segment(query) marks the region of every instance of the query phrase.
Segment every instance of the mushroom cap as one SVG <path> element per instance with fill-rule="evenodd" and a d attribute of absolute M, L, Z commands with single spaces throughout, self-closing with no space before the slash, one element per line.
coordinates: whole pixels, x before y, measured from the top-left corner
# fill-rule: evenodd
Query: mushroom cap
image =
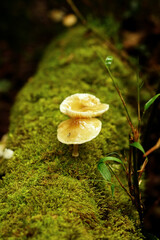
<path fill-rule="evenodd" d="M 64 26 L 69 27 L 70 27 L 76 24 L 77 22 L 77 17 L 73 14 L 69 14 L 65 16 L 64 15 L 63 21 L 62 21 Z"/>
<path fill-rule="evenodd" d="M 57 133 L 57 137 L 60 142 L 67 144 L 81 144 L 87 142 L 91 140 L 97 136 L 101 130 L 101 127 L 102 125 L 101 121 L 95 118 L 82 119 L 72 118 L 71 118 L 60 123 L 58 127 Z"/>
<path fill-rule="evenodd" d="M 76 118 L 89 118 L 99 116 L 109 109 L 109 105 L 107 104 L 102 104 L 98 98 L 97 98 L 93 95 L 85 93 L 78 93 L 68 97 L 61 103 L 60 107 L 60 111 L 65 114 L 71 117 Z"/>

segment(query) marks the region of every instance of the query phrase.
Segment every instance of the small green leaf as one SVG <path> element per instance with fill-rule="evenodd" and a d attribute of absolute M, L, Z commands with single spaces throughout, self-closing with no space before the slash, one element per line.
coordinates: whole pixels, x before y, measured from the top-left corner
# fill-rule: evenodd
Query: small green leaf
<path fill-rule="evenodd" d="M 149 108 L 160 95 L 160 93 L 158 94 L 153 97 L 145 104 L 144 108 L 144 112 Z"/>
<path fill-rule="evenodd" d="M 107 156 L 116 155 L 120 158 L 119 154 L 116 152 L 109 152 L 107 155 Z"/>
<path fill-rule="evenodd" d="M 113 57 L 112 56 L 108 56 L 105 60 L 105 65 L 108 67 L 110 67 L 112 63 L 113 59 Z"/>
<path fill-rule="evenodd" d="M 108 168 L 105 163 L 101 162 L 98 164 L 98 169 L 105 180 L 110 182 L 111 180 L 111 174 Z"/>
<path fill-rule="evenodd" d="M 123 164 L 122 160 L 115 157 L 109 156 L 107 157 L 101 158 L 99 162 L 113 161 Z"/>
<path fill-rule="evenodd" d="M 144 155 L 145 153 L 145 151 L 141 144 L 139 142 L 135 142 L 130 144 L 129 145 L 138 149 L 142 152 L 143 152 Z"/>
<path fill-rule="evenodd" d="M 124 165 L 124 164 L 121 159 L 115 157 L 109 156 L 107 157 L 103 157 L 105 158 L 100 159 L 99 163 L 105 162 L 108 161 L 112 161 L 122 164 L 122 165 L 125 170 Z"/>
<path fill-rule="evenodd" d="M 114 198 L 115 186 L 114 184 L 111 184 L 111 188 L 112 198 Z"/>

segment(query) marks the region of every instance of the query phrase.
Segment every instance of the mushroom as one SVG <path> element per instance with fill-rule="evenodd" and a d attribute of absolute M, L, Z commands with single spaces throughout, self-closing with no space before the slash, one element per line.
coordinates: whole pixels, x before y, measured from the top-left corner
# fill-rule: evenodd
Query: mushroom
<path fill-rule="evenodd" d="M 87 118 L 96 117 L 101 115 L 106 111 L 109 109 L 109 105 L 100 103 L 100 100 L 93 95 L 84 93 L 79 94 L 79 93 L 67 97 L 61 104 L 60 107 L 60 111 L 65 114 L 73 118 Z"/>
<path fill-rule="evenodd" d="M 59 9 L 54 9 L 49 12 L 49 17 L 55 22 L 61 22 L 62 21 L 65 14 L 65 12 L 63 10 Z"/>
<path fill-rule="evenodd" d="M 57 137 L 60 142 L 67 144 L 73 144 L 73 151 L 72 156 L 76 157 L 79 156 L 78 151 L 78 145 L 89 141 L 93 139 L 98 135 L 101 130 L 102 125 L 101 121 L 93 117 L 99 116 L 109 109 L 109 105 L 100 103 L 100 100 L 93 95 L 84 93 L 78 93 L 68 97 L 61 103 L 60 107 L 60 111 L 65 114 L 72 118 L 67 120 L 66 120 L 59 124 L 57 132 Z"/>
<path fill-rule="evenodd" d="M 67 27 L 70 27 L 76 24 L 77 22 L 77 17 L 73 14 L 69 14 L 65 16 L 64 17 L 62 21 L 63 25 Z"/>
<path fill-rule="evenodd" d="M 58 134 L 57 136 L 59 141 L 66 144 L 73 144 L 74 146 L 73 152 L 72 155 L 73 156 L 77 157 L 79 155 L 78 152 L 78 144 L 81 144 L 89 141 L 96 137 L 99 133 L 101 129 L 101 121 L 95 118 L 81 119 L 72 118 L 62 122 L 58 127 Z"/>
<path fill-rule="evenodd" d="M 3 155 L 3 156 L 5 159 L 9 159 L 13 157 L 14 153 L 11 149 L 9 149 L 5 148 Z"/>

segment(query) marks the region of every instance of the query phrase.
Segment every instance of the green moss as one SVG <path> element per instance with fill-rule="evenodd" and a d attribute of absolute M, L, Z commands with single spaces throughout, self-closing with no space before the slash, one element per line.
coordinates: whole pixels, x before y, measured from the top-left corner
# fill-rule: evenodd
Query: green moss
<path fill-rule="evenodd" d="M 77 27 L 69 31 L 50 44 L 35 76 L 32 77 L 18 95 L 16 102 L 12 110 L 8 147 L 14 150 L 14 157 L 6 162 L 2 161 L 2 170 L 5 163 L 5 176 L 1 182 L 0 227 L 0 233 L 1 239 L 13 240 L 22 239 L 53 239 L 79 239 L 143 239 L 138 226 L 138 218 L 127 196 L 120 190 L 116 191 L 116 198 L 112 199 L 110 193 L 110 186 L 104 181 L 97 170 L 97 163 L 101 157 L 112 151 L 122 151 L 127 148 L 129 127 L 127 125 L 123 108 L 111 81 L 107 76 L 105 68 L 101 63 L 96 53 L 97 52 L 103 56 L 114 55 L 113 69 L 121 81 L 117 84 L 127 93 L 128 86 L 134 90 L 135 79 L 132 72 L 126 64 L 121 62 L 101 41 L 90 34 L 88 35 L 83 27 Z M 101 99 L 101 102 L 110 104 L 110 109 L 100 119 L 103 125 L 100 135 L 95 139 L 80 146 L 80 156 L 74 159 L 71 154 L 73 147 L 60 143 L 57 139 L 57 125 L 67 117 L 59 112 L 59 106 L 66 96 L 78 93 L 90 93 Z"/>

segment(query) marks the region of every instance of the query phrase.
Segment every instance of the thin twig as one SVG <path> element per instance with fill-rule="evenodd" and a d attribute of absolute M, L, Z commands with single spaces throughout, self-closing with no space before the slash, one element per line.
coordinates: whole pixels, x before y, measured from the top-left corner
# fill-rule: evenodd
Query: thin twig
<path fill-rule="evenodd" d="M 117 52 L 117 48 L 108 40 L 106 35 L 102 34 L 102 31 L 101 33 L 91 26 L 90 26 L 85 18 L 81 13 L 75 4 L 72 0 L 66 0 L 68 4 L 69 4 L 76 16 L 80 19 L 82 23 L 86 28 L 86 29 L 91 30 L 93 34 L 103 41 L 104 41 L 106 46 L 108 47 L 117 55 L 124 61 L 128 63 L 127 64 L 133 67 L 131 63 L 131 62 L 128 61 L 128 57 L 124 51 L 118 52 L 118 55 Z"/>
<path fill-rule="evenodd" d="M 84 26 L 85 24 L 86 26 L 87 22 L 86 19 L 84 17 L 80 12 L 78 8 L 76 6 L 72 0 L 66 0 L 68 4 L 69 4 L 76 15 L 78 18 L 79 16 L 79 18 Z"/>
<path fill-rule="evenodd" d="M 142 165 L 140 170 L 138 171 L 139 173 L 138 179 L 140 180 L 141 177 L 143 173 L 148 162 L 148 158 L 145 158 L 145 159 Z"/>
<path fill-rule="evenodd" d="M 160 148 L 160 138 L 159 138 L 156 144 L 143 155 L 145 157 L 149 155 L 151 153 L 159 148 Z"/>
<path fill-rule="evenodd" d="M 147 156 L 153 152 L 154 151 L 158 149 L 159 147 L 160 149 L 160 138 L 159 138 L 156 144 L 146 152 L 143 156 L 144 157 L 146 157 L 141 168 L 138 172 L 139 172 L 139 176 L 138 179 L 140 180 L 141 177 L 143 173 L 148 162 L 148 160 Z"/>

